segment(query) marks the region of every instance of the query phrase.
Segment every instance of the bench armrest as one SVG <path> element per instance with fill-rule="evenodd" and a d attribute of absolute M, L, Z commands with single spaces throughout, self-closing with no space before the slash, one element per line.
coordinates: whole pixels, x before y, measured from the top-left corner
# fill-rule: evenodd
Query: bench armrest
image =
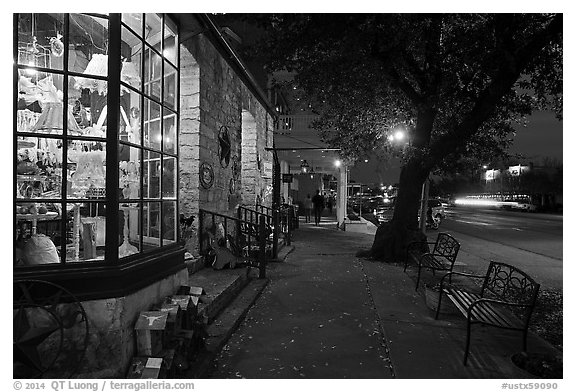
<path fill-rule="evenodd" d="M 412 241 L 407 244 L 407 246 L 408 248 L 412 246 L 413 245 L 422 244 L 426 244 L 431 245 L 435 244 L 435 242 L 423 241 Z"/>
<path fill-rule="evenodd" d="M 446 277 L 450 276 L 455 275 L 468 277 L 481 279 L 485 278 L 485 275 L 478 275 L 467 273 L 453 271 L 446 273 L 441 279 L 441 283 Z"/>
<path fill-rule="evenodd" d="M 444 283 L 446 278 L 455 275 L 473 278 L 478 279 L 484 279 L 486 275 L 478 275 L 467 273 L 452 271 L 447 273 L 441 278 L 440 283 L 440 292 L 443 292 L 444 288 Z"/>

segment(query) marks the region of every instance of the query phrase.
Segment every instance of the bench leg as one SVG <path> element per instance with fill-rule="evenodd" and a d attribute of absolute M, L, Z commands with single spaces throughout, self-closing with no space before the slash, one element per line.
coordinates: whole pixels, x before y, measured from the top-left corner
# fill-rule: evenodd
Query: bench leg
<path fill-rule="evenodd" d="M 464 366 L 467 366 L 467 361 L 469 352 L 471 329 L 471 324 L 469 319 L 467 319 L 467 334 L 465 351 L 464 358 L 463 362 Z"/>
<path fill-rule="evenodd" d="M 440 311 L 441 304 L 443 291 L 441 289 L 439 292 L 439 295 L 437 307 L 435 315 L 435 319 L 439 319 L 438 318 Z"/>
<path fill-rule="evenodd" d="M 420 263 L 418 266 L 417 282 L 416 283 L 415 291 L 419 290 L 418 289 L 421 273 L 421 271 L 422 267 Z"/>
<path fill-rule="evenodd" d="M 523 351 L 526 352 L 527 350 L 527 340 L 528 330 L 526 327 L 523 331 Z"/>

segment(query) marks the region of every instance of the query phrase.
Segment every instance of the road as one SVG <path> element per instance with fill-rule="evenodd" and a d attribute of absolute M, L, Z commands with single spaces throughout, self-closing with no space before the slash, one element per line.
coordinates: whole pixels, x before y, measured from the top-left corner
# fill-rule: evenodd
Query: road
<path fill-rule="evenodd" d="M 458 258 L 473 271 L 484 271 L 489 260 L 496 260 L 515 265 L 527 272 L 547 288 L 562 288 L 563 252 L 563 217 L 559 215 L 529 213 L 484 209 L 460 208 L 446 208 L 446 219 L 441 223 L 440 231 L 445 231 L 453 234 L 461 243 L 462 255 Z M 433 231 L 427 233 L 433 236 Z"/>

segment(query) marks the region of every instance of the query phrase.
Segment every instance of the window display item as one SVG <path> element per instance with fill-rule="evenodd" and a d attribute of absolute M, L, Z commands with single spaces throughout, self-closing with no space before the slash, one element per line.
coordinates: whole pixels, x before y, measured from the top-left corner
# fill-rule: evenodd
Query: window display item
<path fill-rule="evenodd" d="M 52 263 L 59 263 L 59 257 L 55 246 L 51 239 L 45 235 L 41 234 L 34 234 L 25 243 L 23 251 L 23 257 L 25 265 L 36 265 Z"/>
<path fill-rule="evenodd" d="M 105 235 L 106 221 L 106 217 L 102 216 L 96 216 L 94 217 L 82 217 L 81 220 L 82 224 L 90 224 L 94 225 L 95 241 L 95 246 L 105 246 Z"/>
<path fill-rule="evenodd" d="M 108 55 L 100 54 L 93 54 L 91 59 L 83 73 L 86 74 L 102 76 L 107 76 L 108 72 Z M 107 81 L 80 77 L 76 77 L 76 82 L 74 87 L 77 89 L 88 89 L 92 92 L 97 92 L 101 95 L 107 95 L 107 90 L 108 86 Z M 140 78 L 137 70 L 134 64 L 127 61 L 122 61 L 121 80 L 123 82 L 136 87 L 140 84 Z M 126 88 L 122 88 L 121 92 L 128 91 Z"/>
<path fill-rule="evenodd" d="M 60 57 L 63 55 L 64 51 L 64 45 L 61 40 L 64 37 L 59 33 L 58 32 L 56 37 L 51 37 L 49 42 L 50 42 L 51 51 L 52 55 L 56 57 Z"/>
<path fill-rule="evenodd" d="M 28 161 L 22 161 L 17 164 L 17 174 L 25 175 L 26 174 L 35 174 L 39 173 L 39 169 L 37 165 L 32 162 Z"/>
<path fill-rule="evenodd" d="M 97 257 L 96 250 L 96 229 L 94 223 L 83 223 L 82 228 L 83 236 L 82 234 L 83 241 L 84 259 L 93 259 Z"/>
<path fill-rule="evenodd" d="M 124 206 L 120 206 L 120 210 L 122 210 L 124 215 L 123 238 L 123 243 L 119 247 L 118 253 L 120 258 L 128 256 L 132 254 L 138 253 L 138 248 L 129 243 L 129 217 L 130 211 L 136 211 L 139 209 L 136 207 Z"/>
<path fill-rule="evenodd" d="M 30 131 L 31 132 L 36 132 L 51 133 L 54 131 L 63 131 L 63 104 L 60 102 L 46 102 L 42 112 L 36 123 Z M 67 117 L 68 134 L 79 135 L 81 132 L 74 118 L 71 107 L 68 107 L 68 119 Z"/>
<path fill-rule="evenodd" d="M 72 176 L 72 191 L 80 197 L 84 197 L 90 188 L 105 188 L 105 175 L 103 163 L 105 156 L 105 151 L 86 151 L 84 152 L 79 152 L 77 155 L 78 162 L 76 171 Z"/>

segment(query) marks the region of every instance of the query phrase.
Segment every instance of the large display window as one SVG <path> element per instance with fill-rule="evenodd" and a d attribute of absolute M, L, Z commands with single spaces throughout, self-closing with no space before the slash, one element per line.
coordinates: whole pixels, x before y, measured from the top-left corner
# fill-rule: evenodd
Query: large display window
<path fill-rule="evenodd" d="M 16 185 L 14 199 L 14 265 L 16 270 L 33 269 L 40 265 L 76 265 L 122 263 L 178 242 L 178 140 L 179 109 L 178 104 L 178 28 L 165 14 L 15 14 L 14 85 L 18 87 L 15 92 L 14 134 L 15 146 L 14 181 Z"/>

